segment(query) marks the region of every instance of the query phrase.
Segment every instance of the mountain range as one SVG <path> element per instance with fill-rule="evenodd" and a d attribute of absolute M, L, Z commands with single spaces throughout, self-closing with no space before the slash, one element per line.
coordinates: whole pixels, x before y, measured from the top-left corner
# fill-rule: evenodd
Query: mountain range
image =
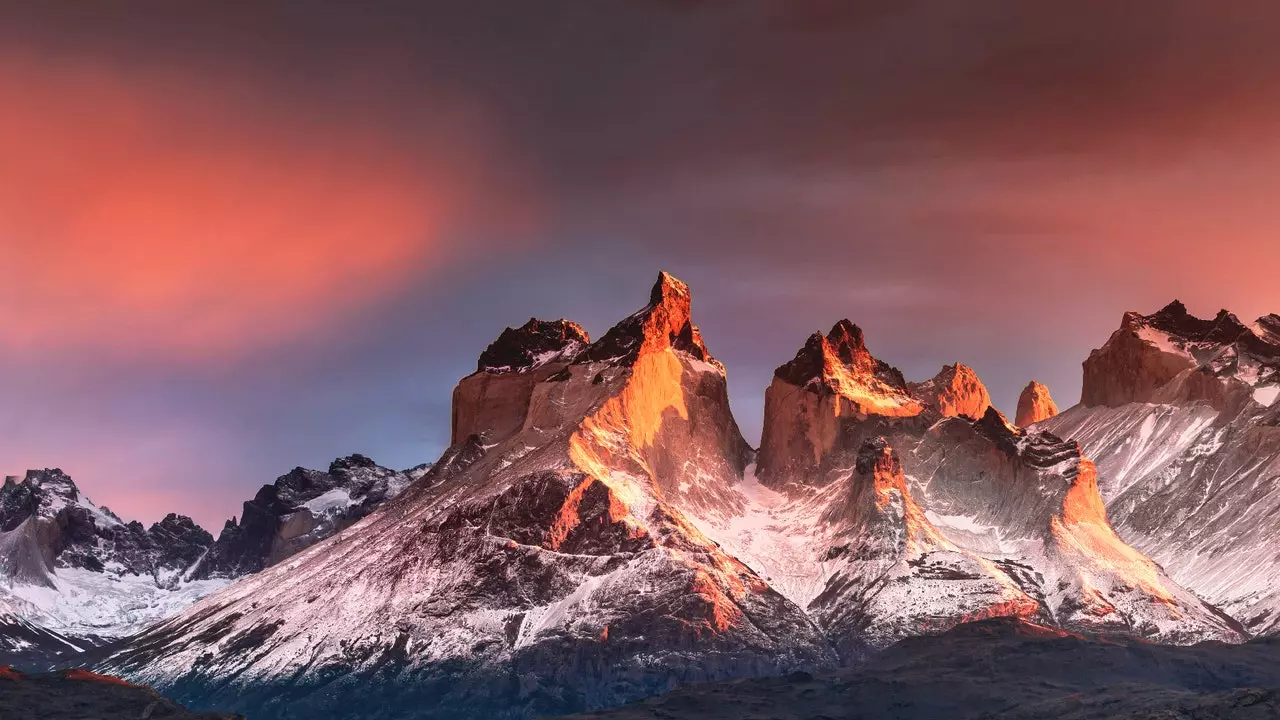
<path fill-rule="evenodd" d="M 153 686 L 187 706 L 250 713 L 252 718 L 352 717 L 522 718 L 592 710 L 644 699 L 683 685 L 748 677 L 845 672 L 917 635 L 963 636 L 966 623 L 1002 622 L 1113 643 L 1234 644 L 1277 631 L 1280 591 L 1273 538 L 1280 523 L 1280 405 L 1280 317 L 1245 325 L 1228 313 L 1200 321 L 1176 303 L 1150 316 L 1127 313 L 1120 329 L 1085 361 L 1082 403 L 1060 413 L 1044 385 L 1029 383 L 1012 422 L 995 408 L 974 370 L 956 363 L 917 383 L 872 354 L 862 331 L 847 319 L 811 336 L 777 369 L 764 397 L 764 427 L 758 450 L 743 439 L 729 406 L 726 374 L 693 322 L 691 293 L 684 283 L 662 272 L 644 306 L 594 341 L 576 322 L 536 320 L 502 332 L 453 392 L 451 445 L 435 463 L 399 473 L 352 455 L 323 473 L 297 469 L 262 489 L 216 540 L 179 515 L 146 529 L 87 502 L 61 472 L 32 473 L 0 494 L 8 652 L 70 646 L 41 656 L 59 664 L 93 657 L 99 670 Z M 98 600 L 68 604 L 90 586 Z M 131 597 L 158 598 L 132 608 Z"/>
<path fill-rule="evenodd" d="M 82 654 L 138 631 L 244 575 L 258 571 L 347 526 L 405 488 L 429 466 L 399 472 L 380 467 L 364 456 L 355 455 L 334 461 L 326 473 L 298 468 L 261 488 L 252 500 L 245 502 L 240 520 L 230 519 L 216 540 L 188 517 L 171 513 L 147 529 L 138 521 L 124 522 L 106 506 L 100 507 L 82 495 L 73 480 L 59 469 L 30 470 L 24 478 L 8 477 L 0 491 L 0 601 L 0 663 L 34 669 L 81 662 Z"/>

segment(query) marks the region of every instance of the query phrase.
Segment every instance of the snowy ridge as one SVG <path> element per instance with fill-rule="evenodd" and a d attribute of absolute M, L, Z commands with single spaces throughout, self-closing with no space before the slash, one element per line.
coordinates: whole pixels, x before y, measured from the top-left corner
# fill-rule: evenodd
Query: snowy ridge
<path fill-rule="evenodd" d="M 1274 546 L 1280 512 L 1280 416 L 1275 401 L 1280 392 L 1280 325 L 1272 314 L 1246 327 L 1225 310 L 1210 320 L 1195 318 L 1177 301 L 1152 315 L 1126 314 L 1119 329 L 1085 363 L 1084 403 L 1041 425 L 1062 436 L 1075 438 L 1098 463 L 1101 489 L 1117 531 L 1134 546 L 1150 554 L 1174 579 L 1241 621 L 1252 633 L 1267 634 L 1280 629 L 1280 561 Z M 1177 357 L 1182 366 L 1165 367 L 1163 357 Z M 1148 355 L 1144 347 L 1154 348 L 1160 356 Z"/>

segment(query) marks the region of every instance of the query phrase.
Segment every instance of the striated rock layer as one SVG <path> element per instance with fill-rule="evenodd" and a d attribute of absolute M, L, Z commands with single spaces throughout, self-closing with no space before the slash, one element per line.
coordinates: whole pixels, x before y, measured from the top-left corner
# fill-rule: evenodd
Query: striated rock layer
<path fill-rule="evenodd" d="M 1256 634 L 1280 631 L 1280 559 L 1275 550 L 1280 530 L 1280 404 L 1280 339 L 1274 314 L 1247 326 L 1224 310 L 1211 319 L 1195 318 L 1177 301 L 1151 315 L 1126 313 L 1118 330 L 1085 361 L 1081 404 L 1040 425 L 1049 431 L 1076 439 L 1098 461 L 1101 491 L 1119 534 L 1160 563 L 1174 579 L 1234 616 Z"/>
<path fill-rule="evenodd" d="M 663 273 L 646 307 L 579 352 L 558 354 L 537 368 L 549 374 L 530 386 L 526 414 L 508 437 L 491 422 L 514 428 L 509 415 L 471 415 L 469 434 L 402 495 L 339 534 L 226 589 L 133 639 L 105 665 L 195 705 L 253 709 L 254 718 L 301 717 L 321 712 L 349 717 L 522 717 L 599 707 L 653 694 L 680 683 L 832 666 L 837 660 L 822 633 L 801 609 L 693 526 L 692 514 L 737 510 L 744 501 L 735 489 L 752 454 L 730 414 L 724 374 L 691 322 L 688 287 Z M 511 365 L 480 373 L 519 374 Z"/>

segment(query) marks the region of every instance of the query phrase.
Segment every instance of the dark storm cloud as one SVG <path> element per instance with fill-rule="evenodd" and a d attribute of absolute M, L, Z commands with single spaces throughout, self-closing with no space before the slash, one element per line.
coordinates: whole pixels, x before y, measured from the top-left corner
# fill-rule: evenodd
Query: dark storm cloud
<path fill-rule="evenodd" d="M 919 379 L 958 359 L 976 367 L 1005 411 L 1031 376 L 1047 381 L 1065 407 L 1079 390 L 1079 363 L 1129 309 L 1151 310 L 1178 294 L 1201 313 L 1228 304 L 1246 316 L 1280 308 L 1271 273 L 1280 258 L 1274 202 L 1280 146 L 1280 8 L 1269 1 L 903 2 L 706 0 L 702 2 L 328 2 L 176 3 L 14 3 L 0 6 L 0 63 L 17 58 L 105 70 L 141 82 L 156 75 L 192 86 L 241 87 L 261 100 L 252 122 L 308 118 L 309 139 L 340 146 L 356 126 L 423 167 L 452 152 L 460 128 L 483 128 L 482 169 L 451 165 L 476 192 L 437 241 L 448 260 L 384 282 L 369 305 L 314 312 L 324 332 L 303 336 L 280 328 L 238 356 L 197 364 L 159 354 L 130 360 L 66 357 L 52 370 L 6 358 L 8 408 L 0 421 L 21 442 L 0 446 L 9 472 L 17 462 L 73 465 L 108 501 L 125 487 L 201 499 L 206 524 L 235 512 L 238 500 L 287 467 L 357 450 L 401 466 L 431 459 L 447 435 L 449 389 L 498 330 L 533 316 L 571 316 L 597 334 L 640 304 L 658 267 L 689 280 L 707 341 L 729 368 L 734 407 L 750 440 L 758 435 L 763 389 L 774 366 L 790 357 L 808 333 L 847 316 L 866 327 L 872 350 Z M 159 513 L 163 502 L 137 502 L 136 513 Z"/>

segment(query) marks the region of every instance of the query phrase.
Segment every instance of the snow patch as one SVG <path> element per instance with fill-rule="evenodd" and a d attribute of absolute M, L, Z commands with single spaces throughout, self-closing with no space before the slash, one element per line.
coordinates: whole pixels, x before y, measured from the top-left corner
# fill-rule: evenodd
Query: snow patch
<path fill-rule="evenodd" d="M 304 503 L 301 507 L 310 511 L 313 516 L 318 517 L 340 513 L 355 504 L 346 488 L 335 488 Z"/>
<path fill-rule="evenodd" d="M 1280 386 L 1276 385 L 1268 386 L 1256 388 L 1253 394 L 1254 400 L 1260 404 L 1267 407 L 1272 406 L 1280 395 Z"/>

